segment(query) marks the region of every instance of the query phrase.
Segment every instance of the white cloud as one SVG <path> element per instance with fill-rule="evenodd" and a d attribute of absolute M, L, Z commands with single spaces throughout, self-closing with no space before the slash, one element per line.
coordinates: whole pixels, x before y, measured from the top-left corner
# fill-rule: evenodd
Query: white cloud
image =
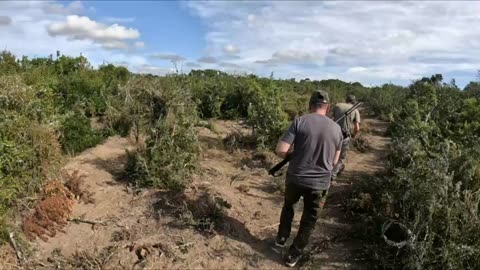
<path fill-rule="evenodd" d="M 324 54 L 326 53 L 318 52 L 307 52 L 295 50 L 287 50 L 283 51 L 278 51 L 273 54 L 271 58 L 264 60 L 258 60 L 254 63 L 265 64 L 270 64 L 274 65 L 279 64 L 305 64 L 310 63 L 323 62 Z"/>
<path fill-rule="evenodd" d="M 130 23 L 135 21 L 135 17 L 124 17 L 126 18 L 118 17 L 107 17 L 102 20 L 108 23 Z"/>
<path fill-rule="evenodd" d="M 400 78 L 417 79 L 409 76 L 428 76 L 434 73 L 474 74 L 480 67 L 480 22 L 480 2 L 472 1 L 392 1 L 388 2 L 332 1 L 321 2 L 253 1 L 248 2 L 232 1 L 191 1 L 186 5 L 209 25 L 209 31 L 206 36 L 209 54 L 220 55 L 228 44 L 234 44 L 243 50 L 237 54 L 241 57 L 230 62 L 253 68 L 255 61 L 258 72 L 268 74 L 273 67 L 288 78 L 294 69 L 307 76 L 325 77 L 333 74 L 346 79 L 354 77 L 362 81 L 375 81 L 379 83 Z M 354 67 L 362 67 L 366 70 L 361 70 Z"/>
<path fill-rule="evenodd" d="M 145 47 L 145 43 L 141 41 L 137 41 L 136 43 L 135 41 L 135 47 L 140 48 L 144 48 Z"/>
<path fill-rule="evenodd" d="M 170 61 L 174 63 L 186 60 L 186 58 L 180 55 L 171 53 L 159 53 L 155 54 L 152 54 L 151 57 L 154 58 L 162 60 L 166 60 Z"/>
<path fill-rule="evenodd" d="M 218 65 L 221 67 L 230 68 L 236 69 L 241 68 L 241 66 L 237 64 L 233 63 L 226 62 L 222 62 Z"/>
<path fill-rule="evenodd" d="M 102 43 L 102 47 L 106 49 L 111 50 L 117 49 L 126 50 L 129 48 L 129 44 L 125 42 L 121 41 L 114 40 L 112 41 L 106 41 Z"/>
<path fill-rule="evenodd" d="M 0 16 L 0 26 L 6 26 L 11 24 L 12 22 L 11 18 L 8 16 Z"/>
<path fill-rule="evenodd" d="M 231 44 L 228 44 L 224 46 L 223 51 L 228 54 L 235 54 L 239 52 L 240 50 L 238 48 Z"/>
<path fill-rule="evenodd" d="M 184 65 L 187 67 L 194 68 L 200 68 L 201 66 L 200 64 L 193 62 L 188 62 Z"/>
<path fill-rule="evenodd" d="M 209 56 L 205 56 L 200 58 L 196 61 L 203 63 L 212 64 L 219 62 L 218 61 L 215 57 Z"/>
<path fill-rule="evenodd" d="M 116 63 L 121 62 L 127 65 L 131 68 L 137 67 L 148 63 L 147 59 L 141 55 L 135 53 L 133 49 L 135 40 L 133 39 L 121 39 L 115 38 L 119 36 L 123 38 L 124 36 L 114 34 L 107 34 L 100 28 L 100 37 L 85 35 L 85 39 L 76 39 L 69 35 L 49 35 L 48 30 L 49 26 L 56 23 L 63 24 L 67 23 L 67 12 L 52 12 L 52 7 L 46 7 L 55 3 L 57 11 L 61 10 L 60 6 L 65 5 L 64 10 L 75 10 L 77 4 L 70 4 L 59 2 L 33 1 L 0 1 L 0 16 L 8 16 L 11 20 L 11 24 L 6 27 L 0 27 L 0 48 L 10 51 L 19 57 L 23 55 L 31 57 L 46 57 L 51 54 L 55 55 L 57 50 L 66 55 L 75 56 L 84 55 L 94 67 L 105 62 Z M 99 23 L 89 20 L 98 27 Z M 83 9 L 88 10 L 89 6 L 84 6 Z M 122 50 L 128 47 L 128 50 Z"/>
<path fill-rule="evenodd" d="M 43 6 L 44 11 L 48 14 L 58 14 L 65 15 L 76 14 L 80 14 L 84 9 L 84 8 L 83 4 L 79 1 L 75 1 L 68 4 L 70 5 L 65 6 L 61 4 L 57 3 L 45 3 L 47 4 Z"/>
<path fill-rule="evenodd" d="M 118 24 L 114 24 L 109 26 L 92 20 L 85 16 L 69 15 L 64 22 L 58 22 L 50 24 L 47 29 L 49 34 L 52 36 L 65 36 L 70 39 L 77 40 L 90 40 L 101 45 L 105 48 L 110 49 L 124 49 L 128 48 L 127 40 L 131 40 L 139 38 L 140 34 L 138 30 L 131 28 L 127 28 Z"/>
<path fill-rule="evenodd" d="M 162 76 L 160 75 L 172 74 L 176 72 L 177 71 L 173 68 L 168 68 L 160 67 L 152 65 L 144 64 L 146 65 L 140 65 L 142 66 L 131 68 L 136 72 L 146 74 L 150 74 L 157 75 Z"/>

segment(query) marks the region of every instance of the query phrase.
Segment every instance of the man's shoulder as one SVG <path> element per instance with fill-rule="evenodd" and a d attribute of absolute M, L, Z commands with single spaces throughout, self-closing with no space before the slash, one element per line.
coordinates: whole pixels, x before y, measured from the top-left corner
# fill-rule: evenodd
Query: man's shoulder
<path fill-rule="evenodd" d="M 299 116 L 294 119 L 297 121 L 304 121 L 308 120 L 313 119 L 316 117 L 315 114 L 311 113 L 307 113 L 309 114 L 306 114 Z"/>
<path fill-rule="evenodd" d="M 331 126 L 334 128 L 340 128 L 338 124 L 335 121 L 328 117 L 324 115 L 312 114 L 305 114 L 307 115 L 303 115 L 297 118 L 298 121 L 303 122 L 308 122 L 313 121 L 317 123 L 319 123 L 316 121 L 319 121 L 326 125 Z"/>
<path fill-rule="evenodd" d="M 341 110 L 346 110 L 350 109 L 353 105 L 348 103 L 339 103 L 335 104 L 335 107 Z"/>

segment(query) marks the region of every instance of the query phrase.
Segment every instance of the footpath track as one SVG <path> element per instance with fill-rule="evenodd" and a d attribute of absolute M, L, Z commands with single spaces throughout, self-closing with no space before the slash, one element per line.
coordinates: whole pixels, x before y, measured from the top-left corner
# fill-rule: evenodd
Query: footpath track
<path fill-rule="evenodd" d="M 233 131 L 248 132 L 246 128 L 236 122 L 215 121 L 216 133 L 204 128 L 199 130 L 202 147 L 201 174 L 195 176 L 192 187 L 185 191 L 182 198 L 194 202 L 204 194 L 221 198 L 231 206 L 224 217 L 224 228 L 219 232 L 207 234 L 201 233 L 189 226 L 181 226 L 178 221 L 183 205 L 178 203 L 178 196 L 167 191 L 157 190 L 131 190 L 122 181 L 121 172 L 126 160 L 125 150 L 135 148 L 129 139 L 114 137 L 104 143 L 73 158 L 64 168 L 85 174 L 85 188 L 93 195 L 94 203 L 75 203 L 72 216 L 87 220 L 102 221 L 102 226 L 83 223 L 71 223 L 60 233 L 46 242 L 38 240 L 33 243 L 32 258 L 36 269 L 51 269 L 51 267 L 92 269 L 200 269 L 284 269 L 280 255 L 271 250 L 270 245 L 277 229 L 283 199 L 279 188 L 284 180 L 268 176 L 261 160 L 255 159 L 256 154 L 249 150 L 240 150 L 233 154 L 225 149 L 222 140 Z M 350 151 L 345 170 L 331 189 L 322 215 L 313 236 L 309 259 L 301 263 L 299 267 L 307 269 L 350 269 L 369 268 L 355 256 L 362 247 L 362 243 L 348 236 L 352 227 L 346 215 L 344 204 L 349 198 L 353 183 L 363 176 L 373 174 L 383 169 L 388 139 L 384 135 L 386 123 L 368 118 L 365 122 L 371 132 L 364 135 L 374 150 L 366 153 Z M 295 234 L 301 214 L 301 201 L 297 207 L 292 235 Z M 15 268 L 13 262 L 6 265 L 5 269 Z M 10 252 L 3 247 L 0 251 L 0 255 Z"/>

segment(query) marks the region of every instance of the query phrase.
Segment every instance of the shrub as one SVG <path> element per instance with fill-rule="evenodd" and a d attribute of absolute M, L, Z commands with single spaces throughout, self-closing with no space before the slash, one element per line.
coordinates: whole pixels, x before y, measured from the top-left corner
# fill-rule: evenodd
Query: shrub
<path fill-rule="evenodd" d="M 77 113 L 66 117 L 62 124 L 61 131 L 62 135 L 60 141 L 65 152 L 72 154 L 76 154 L 81 152 L 88 148 L 92 147 L 100 143 L 103 139 L 102 135 L 97 131 L 91 128 L 90 120 L 85 116 L 81 114 Z"/>
<path fill-rule="evenodd" d="M 22 83 L 19 77 L 13 76 L 5 77 L 0 77 L 0 111 L 2 115 L 0 119 L 0 230 L 5 230 L 5 219 L 18 200 L 24 196 L 32 194 L 38 191 L 43 180 L 54 174 L 61 163 L 61 149 L 55 129 L 55 120 L 51 118 L 53 113 L 50 109 L 48 100 L 36 94 L 35 89 Z"/>
<path fill-rule="evenodd" d="M 249 105 L 247 122 L 252 127 L 254 136 L 257 140 L 259 146 L 262 147 L 272 148 L 276 143 L 288 126 L 287 115 L 282 109 L 280 105 L 280 101 L 277 89 L 270 87 L 262 88 L 258 83 L 252 83 L 250 86 L 250 90 L 253 94 L 254 98 L 250 101 Z"/>
<path fill-rule="evenodd" d="M 480 213 L 478 209 L 480 201 L 480 148 L 472 141 L 478 141 L 478 122 L 477 111 L 474 100 L 456 101 L 462 94 L 457 89 L 425 79 L 414 83 L 410 86 L 406 102 L 393 114 L 395 121 L 391 127 L 392 141 L 392 150 L 388 159 L 388 174 L 373 178 L 361 185 L 357 192 L 356 203 L 367 197 L 371 198 L 370 207 L 359 210 L 370 214 L 371 228 L 366 233 L 376 233 L 377 237 L 367 234 L 365 240 L 376 248 L 370 253 L 379 266 L 396 269 L 476 269 L 480 267 L 480 237 Z M 386 241 L 388 245 L 379 237 L 381 233 L 380 229 L 391 223 L 400 224 L 398 228 L 410 232 L 410 241 L 405 246 Z M 357 203 L 357 208 L 363 208 L 361 203 Z M 467 117 L 459 122 L 458 117 Z M 448 108 L 448 113 L 444 113 L 444 108 Z"/>
<path fill-rule="evenodd" d="M 139 149 L 137 152 L 129 154 L 128 161 L 125 168 L 127 176 L 131 182 L 141 186 L 151 186 L 176 190 L 184 188 L 189 182 L 192 174 L 195 170 L 199 150 L 197 135 L 195 127 L 198 121 L 196 114 L 196 106 L 181 88 L 178 88 L 180 84 L 173 78 L 164 82 L 155 82 L 152 86 L 160 87 L 153 90 L 166 101 L 167 112 L 165 116 L 154 120 L 146 134 L 145 148 Z"/>
<path fill-rule="evenodd" d="M 365 101 L 368 106 L 370 113 L 385 120 L 389 120 L 389 114 L 390 114 L 402 106 L 408 92 L 408 90 L 402 87 L 390 84 L 386 84 L 380 87 L 376 87 L 372 88 L 367 97 Z"/>

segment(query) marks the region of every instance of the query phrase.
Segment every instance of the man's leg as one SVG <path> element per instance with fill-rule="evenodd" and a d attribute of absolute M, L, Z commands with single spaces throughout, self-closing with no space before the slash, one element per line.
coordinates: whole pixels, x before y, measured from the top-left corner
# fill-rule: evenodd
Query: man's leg
<path fill-rule="evenodd" d="M 307 191 L 303 194 L 304 198 L 304 208 L 300 224 L 299 230 L 295 239 L 288 252 L 294 256 L 299 256 L 307 245 L 310 237 L 315 227 L 316 222 L 319 216 L 327 197 L 327 191 L 312 191 Z"/>
<path fill-rule="evenodd" d="M 293 207 L 295 203 L 297 203 L 300 198 L 301 194 L 301 190 L 300 190 L 294 185 L 290 184 L 286 184 L 285 197 L 284 205 L 282 209 L 279 228 L 277 236 L 277 241 L 282 241 L 283 238 L 286 241 L 289 237 L 291 232 L 291 228 L 292 222 L 294 215 L 294 211 Z"/>
<path fill-rule="evenodd" d="M 347 153 L 350 147 L 350 141 L 351 139 L 347 137 L 342 142 L 342 146 L 340 154 L 339 160 L 332 170 L 332 180 L 335 180 L 339 173 L 344 170 L 347 154 Z"/>

